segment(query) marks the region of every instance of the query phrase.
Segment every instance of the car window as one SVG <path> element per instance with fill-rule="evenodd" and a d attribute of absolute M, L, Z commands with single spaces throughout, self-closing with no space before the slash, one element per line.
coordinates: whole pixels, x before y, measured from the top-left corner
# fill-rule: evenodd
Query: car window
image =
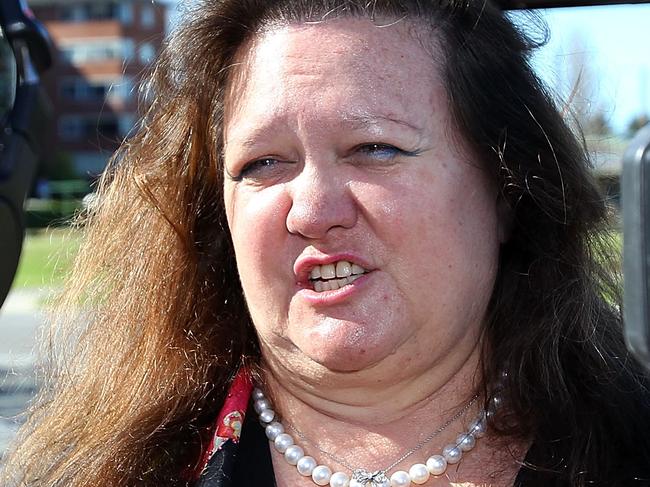
<path fill-rule="evenodd" d="M 583 133 L 593 161 L 597 175 L 605 190 L 616 204 L 618 200 L 622 155 L 631 137 L 648 122 L 650 114 L 650 57 L 647 50 L 650 19 L 650 4 L 545 9 L 532 13 L 519 11 L 508 14 L 534 39 L 546 42 L 533 57 L 533 66 L 548 88 L 555 95 L 557 102 L 573 125 Z"/>

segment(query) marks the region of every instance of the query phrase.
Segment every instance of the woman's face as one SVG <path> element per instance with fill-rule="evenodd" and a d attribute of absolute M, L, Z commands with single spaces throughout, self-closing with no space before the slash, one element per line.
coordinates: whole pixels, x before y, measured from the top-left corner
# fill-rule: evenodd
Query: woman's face
<path fill-rule="evenodd" d="M 451 122 L 447 96 L 441 80 L 441 68 L 433 61 L 436 49 L 424 50 L 422 41 L 414 36 L 414 25 L 403 22 L 380 28 L 365 20 L 344 19 L 317 24 L 277 28 L 257 37 L 241 55 L 227 101 L 225 127 L 225 204 L 243 289 L 265 356 L 297 367 L 316 363 L 336 371 L 359 371 L 385 362 L 401 371 L 430 367 L 440 361 L 463 363 L 476 347 L 480 328 L 494 281 L 498 252 L 497 191 L 490 178 L 460 141 Z"/>

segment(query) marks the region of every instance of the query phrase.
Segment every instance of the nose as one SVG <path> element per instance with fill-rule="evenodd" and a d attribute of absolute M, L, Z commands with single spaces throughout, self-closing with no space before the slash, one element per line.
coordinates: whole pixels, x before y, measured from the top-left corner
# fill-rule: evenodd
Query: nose
<path fill-rule="evenodd" d="M 289 233 L 302 236 L 311 239 L 322 239 L 332 230 L 338 228 L 345 229 L 352 228 L 356 223 L 358 215 L 358 206 L 351 192 L 349 182 L 341 168 L 332 167 L 328 169 L 315 167 L 306 164 L 302 172 L 289 183 L 289 191 L 291 199 L 291 206 L 287 215 L 286 224 Z"/>

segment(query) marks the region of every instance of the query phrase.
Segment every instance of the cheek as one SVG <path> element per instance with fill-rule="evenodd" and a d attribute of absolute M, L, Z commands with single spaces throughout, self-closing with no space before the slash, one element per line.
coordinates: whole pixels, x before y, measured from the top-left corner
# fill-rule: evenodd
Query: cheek
<path fill-rule="evenodd" d="M 288 201 L 281 187 L 254 192 L 233 190 L 226 194 L 228 220 L 239 272 L 245 296 L 249 302 L 270 299 L 270 294 L 274 287 L 272 277 L 284 278 L 286 271 L 282 265 L 286 260 L 282 258 L 286 250 L 286 210 Z"/>
<path fill-rule="evenodd" d="M 440 164 L 440 169 L 434 173 L 427 165 L 405 177 L 380 186 L 361 188 L 358 194 L 373 230 L 391 253 L 390 264 L 394 272 L 407 287 L 415 286 L 417 295 L 423 292 L 422 281 L 450 284 L 434 291 L 446 294 L 456 282 L 461 287 L 467 285 L 466 281 L 471 274 L 488 277 L 493 271 L 498 252 L 498 239 L 496 219 L 496 196 L 482 174 L 474 168 L 458 168 L 459 161 L 451 169 L 444 164 Z"/>
<path fill-rule="evenodd" d="M 426 168 L 421 170 L 406 173 L 388 181 L 384 180 L 377 184 L 362 185 L 356 189 L 357 199 L 373 232 L 379 236 L 380 240 L 392 248 L 401 250 L 395 257 L 401 259 L 416 260 L 432 254 L 432 248 L 435 248 L 435 254 L 440 254 L 444 249 L 450 231 L 455 232 L 453 227 L 457 211 L 454 192 L 450 189 L 451 185 L 444 177 L 435 175 Z"/>
<path fill-rule="evenodd" d="M 236 253 L 256 255 L 268 249 L 269 245 L 273 245 L 286 230 L 286 222 L 285 197 L 281 188 L 272 187 L 262 191 L 232 190 L 226 196 L 226 204 L 229 227 Z"/>
<path fill-rule="evenodd" d="M 470 170 L 464 177 L 453 180 L 449 185 L 449 189 L 429 204 L 435 205 L 430 211 L 430 216 L 422 230 L 422 240 L 429 243 L 430 277 L 441 282 L 437 291 L 444 297 L 444 301 L 456 308 L 466 307 L 471 302 L 482 308 L 491 293 L 498 261 L 499 245 L 496 206 L 496 194 L 482 174 Z"/>

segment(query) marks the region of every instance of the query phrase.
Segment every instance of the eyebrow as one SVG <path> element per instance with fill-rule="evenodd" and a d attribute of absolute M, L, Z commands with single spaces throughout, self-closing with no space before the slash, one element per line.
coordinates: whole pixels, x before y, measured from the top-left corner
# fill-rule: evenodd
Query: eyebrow
<path fill-rule="evenodd" d="M 268 127 L 262 127 L 254 130 L 252 134 L 248 134 L 245 138 L 239 139 L 234 139 L 234 145 L 240 148 L 249 149 L 253 148 L 258 144 L 260 139 L 274 134 L 277 132 L 272 130 Z M 224 136 L 224 141 L 222 151 L 224 154 L 226 151 L 228 146 L 233 145 L 233 140 L 229 144 L 226 138 Z"/>
<path fill-rule="evenodd" d="M 387 122 L 397 124 L 419 132 L 421 132 L 422 128 L 404 120 L 392 116 L 382 115 L 366 115 L 351 114 L 343 116 L 344 123 L 350 124 L 352 129 L 367 128 L 371 126 L 377 125 L 382 122 Z"/>
<path fill-rule="evenodd" d="M 351 130 L 370 129 L 386 122 L 402 126 L 414 131 L 421 133 L 423 129 L 411 123 L 393 116 L 381 115 L 348 114 L 342 114 L 341 120 L 341 124 L 346 126 Z M 260 137 L 267 133 L 272 132 L 269 128 L 265 127 L 255 131 L 253 135 L 237 141 L 237 147 L 249 148 L 254 147 Z M 225 151 L 228 144 L 224 143 L 223 151 Z"/>

